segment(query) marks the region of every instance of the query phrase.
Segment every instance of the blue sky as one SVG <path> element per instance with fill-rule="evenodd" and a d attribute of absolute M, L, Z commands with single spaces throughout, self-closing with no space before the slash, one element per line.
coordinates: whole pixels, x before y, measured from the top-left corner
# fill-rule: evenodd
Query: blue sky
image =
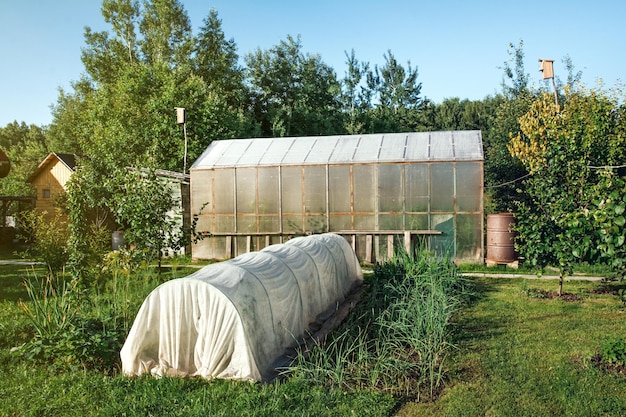
<path fill-rule="evenodd" d="M 259 48 L 266 50 L 288 37 L 300 35 L 304 52 L 319 53 L 324 61 L 334 68 L 340 79 L 346 74 L 345 53 L 354 49 L 358 60 L 380 65 L 384 63 L 383 55 L 390 49 L 399 62 L 417 67 L 423 95 L 438 103 L 449 97 L 477 100 L 500 91 L 503 63 L 509 59 L 508 45 L 523 39 L 526 71 L 534 82 L 539 83 L 538 58 L 555 59 L 555 75 L 566 78 L 561 60 L 569 54 L 577 70 L 583 71 L 583 83 L 592 88 L 600 78 L 608 88 L 623 80 L 626 69 L 626 3 L 622 0 L 571 1 L 553 0 L 502 1 L 414 0 L 320 0 L 314 1 L 254 0 L 181 0 L 196 31 L 212 7 L 217 10 L 227 37 L 235 39 L 240 57 Z M 109 30 L 102 17 L 99 0 L 0 0 L 0 127 L 14 121 L 45 125 L 52 121 L 50 106 L 56 102 L 59 88 L 71 89 L 71 82 L 78 79 L 83 71 L 80 55 L 84 43 L 83 34 L 85 25 L 97 30 Z"/>

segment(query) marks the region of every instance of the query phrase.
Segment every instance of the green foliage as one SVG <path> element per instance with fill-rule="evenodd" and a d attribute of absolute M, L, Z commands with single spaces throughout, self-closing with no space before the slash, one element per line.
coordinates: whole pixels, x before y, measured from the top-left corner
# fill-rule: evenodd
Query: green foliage
<path fill-rule="evenodd" d="M 18 219 L 20 226 L 20 236 L 29 245 L 24 252 L 26 256 L 45 263 L 51 271 L 58 271 L 64 267 L 69 259 L 68 246 L 69 232 L 66 218 L 64 213 L 57 208 L 53 216 L 48 216 L 47 212 L 28 211 L 19 213 Z"/>
<path fill-rule="evenodd" d="M 626 339 L 622 336 L 612 335 L 604 340 L 600 348 L 600 353 L 602 361 L 611 365 L 620 366 L 626 366 Z"/>
<path fill-rule="evenodd" d="M 34 172 L 38 165 L 48 154 L 50 149 L 46 135 L 47 133 L 46 129 L 33 125 L 27 125 L 23 121 L 20 125 L 15 121 L 0 129 L 0 147 L 5 153 L 9 159 L 11 164 L 11 168 L 7 177 L 3 178 L 0 182 L 0 195 L 7 196 L 29 196 L 34 195 L 33 187 L 26 181 L 30 175 Z"/>
<path fill-rule="evenodd" d="M 557 106 L 549 94 L 543 94 L 533 103 L 529 112 L 520 119 L 522 133 L 513 138 L 509 146 L 512 155 L 516 156 L 526 167 L 531 175 L 525 182 L 526 190 L 526 199 L 519 202 L 516 229 L 519 235 L 516 245 L 519 252 L 534 266 L 556 265 L 561 269 L 561 276 L 572 274 L 573 264 L 587 261 L 593 262 L 601 258 L 609 262 L 620 262 L 615 255 L 615 248 L 623 246 L 623 232 L 619 225 L 624 220 L 618 212 L 623 208 L 624 182 L 612 171 L 603 173 L 598 167 L 615 165 L 624 159 L 624 137 L 619 105 L 607 95 L 600 92 L 577 91 L 568 95 L 563 108 Z"/>
<path fill-rule="evenodd" d="M 289 370 L 297 379 L 316 380 L 330 387 L 370 389 L 418 399 L 422 396 L 432 398 L 442 383 L 444 361 L 450 346 L 450 319 L 460 306 L 463 290 L 462 280 L 451 263 L 438 260 L 431 254 L 424 252 L 413 257 L 405 254 L 375 268 L 374 275 L 367 284 L 368 288 L 364 300 L 351 315 L 348 321 L 325 341 L 306 352 L 300 350 L 295 365 Z"/>
<path fill-rule="evenodd" d="M 288 36 L 286 40 L 266 51 L 258 50 L 245 56 L 247 76 L 250 84 L 253 109 L 256 119 L 260 123 L 261 135 L 274 137 L 333 134 L 342 133 L 342 121 L 340 111 L 340 87 L 333 69 L 324 63 L 319 55 L 304 54 L 300 38 Z"/>

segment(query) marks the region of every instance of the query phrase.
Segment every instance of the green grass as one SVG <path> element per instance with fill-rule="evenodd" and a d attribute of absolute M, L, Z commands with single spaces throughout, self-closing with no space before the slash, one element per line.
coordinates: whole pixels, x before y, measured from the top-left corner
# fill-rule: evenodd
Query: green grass
<path fill-rule="evenodd" d="M 420 404 L 407 404 L 398 415 L 407 416 L 626 416 L 626 376 L 603 372 L 594 365 L 592 358 L 599 352 L 602 342 L 611 334 L 626 335 L 626 313 L 619 298 L 608 292 L 599 293 L 592 291 L 603 284 L 587 282 L 567 282 L 564 291 L 580 296 L 579 301 L 568 302 L 557 299 L 528 297 L 529 289 L 554 291 L 553 282 L 476 278 L 474 282 L 477 298 L 457 317 L 456 352 L 450 359 L 449 380 L 439 398 L 435 402 Z M 621 284 L 610 284 L 615 290 Z"/>
<path fill-rule="evenodd" d="M 439 389 L 431 401 L 404 403 L 407 397 L 396 397 L 380 391 L 392 391 L 398 386 L 381 389 L 375 383 L 368 389 L 325 384 L 318 378 L 287 378 L 265 384 L 189 379 L 125 378 L 115 368 L 111 372 L 73 367 L 73 371 L 41 361 L 29 361 L 11 352 L 11 348 L 31 340 L 36 331 L 17 304 L 20 299 L 29 302 L 23 279 L 44 275 L 45 269 L 16 265 L 1 265 L 0 270 L 0 416 L 206 416 L 387 416 L 394 415 L 403 416 L 626 416 L 626 376 L 606 372 L 597 368 L 592 360 L 610 335 L 626 335 L 626 311 L 615 292 L 625 284 L 576 281 L 566 282 L 564 290 L 578 296 L 578 301 L 569 302 L 535 296 L 545 290 L 555 291 L 554 282 L 537 280 L 472 278 L 468 282 L 472 296 L 452 317 L 453 347 L 444 350 L 446 358 Z M 185 275 L 194 270 L 181 265 L 157 275 L 148 273 L 135 275 L 128 286 L 108 281 L 97 290 L 88 313 L 95 316 L 118 315 L 127 310 L 134 311 L 148 292 L 164 280 Z M 338 349 L 350 349 L 369 361 L 371 352 L 348 344 Z M 399 366 L 399 362 L 374 361 L 373 370 Z M 111 305 L 109 297 L 116 297 L 116 302 Z M 338 368 L 328 372 L 344 372 Z M 345 374 L 344 381 L 353 377 Z"/>
<path fill-rule="evenodd" d="M 42 280 L 46 271 L 42 268 L 34 269 L 18 265 L 0 266 L 0 416 L 278 416 L 389 416 L 398 403 L 391 395 L 360 390 L 346 390 L 319 385 L 312 381 L 283 379 L 270 383 L 252 383 L 214 380 L 208 381 L 197 378 L 127 378 L 119 374 L 119 358 L 116 365 L 103 367 L 92 366 L 95 361 L 83 361 L 92 358 L 94 341 L 99 342 L 98 349 L 118 352 L 121 345 L 119 340 L 103 340 L 90 337 L 101 333 L 89 333 L 73 328 L 54 339 L 56 343 L 48 356 L 36 355 L 32 358 L 17 354 L 12 348 L 26 344 L 26 354 L 31 354 L 38 345 L 29 345 L 36 333 L 36 329 L 18 305 L 20 300 L 31 306 L 23 279 Z M 132 310 L 136 313 L 143 298 L 155 287 L 165 280 L 186 275 L 197 269 L 182 266 L 170 269 L 163 269 L 159 277 L 155 268 L 150 268 L 125 280 L 119 275 L 91 289 L 90 302 L 81 304 L 78 315 L 88 319 L 117 317 L 116 330 L 124 326 L 126 311 Z M 86 350 L 86 354 L 78 355 L 77 349 Z M 87 370 L 80 366 L 85 363 L 90 365 Z"/>

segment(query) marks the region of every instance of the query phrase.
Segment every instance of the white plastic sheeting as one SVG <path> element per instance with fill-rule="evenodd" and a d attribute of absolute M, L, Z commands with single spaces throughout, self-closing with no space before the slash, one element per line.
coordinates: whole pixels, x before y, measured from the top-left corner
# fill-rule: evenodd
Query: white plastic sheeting
<path fill-rule="evenodd" d="M 142 305 L 121 351 L 122 369 L 126 375 L 141 375 L 147 373 L 155 375 L 201 376 L 207 378 L 239 379 L 258 381 L 272 377 L 276 363 L 288 347 L 294 345 L 319 315 L 335 308 L 363 277 L 357 258 L 346 239 L 334 234 L 322 234 L 292 239 L 284 244 L 270 246 L 259 252 L 248 253 L 228 261 L 207 266 L 187 277 L 166 282 L 151 292 Z"/>

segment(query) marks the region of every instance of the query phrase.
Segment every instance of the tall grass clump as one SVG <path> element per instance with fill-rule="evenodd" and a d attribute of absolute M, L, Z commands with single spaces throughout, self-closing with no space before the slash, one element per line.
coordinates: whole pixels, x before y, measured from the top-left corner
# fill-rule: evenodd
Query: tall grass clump
<path fill-rule="evenodd" d="M 413 255 L 405 252 L 386 262 L 375 266 L 373 276 L 365 281 L 366 289 L 362 300 L 345 323 L 325 340 L 307 351 L 303 349 L 299 351 L 291 371 L 294 376 L 334 387 L 371 389 L 419 400 L 422 396 L 432 398 L 441 386 L 446 355 L 451 346 L 451 318 L 460 307 L 465 291 L 464 283 L 453 263 L 426 251 L 421 251 Z"/>

